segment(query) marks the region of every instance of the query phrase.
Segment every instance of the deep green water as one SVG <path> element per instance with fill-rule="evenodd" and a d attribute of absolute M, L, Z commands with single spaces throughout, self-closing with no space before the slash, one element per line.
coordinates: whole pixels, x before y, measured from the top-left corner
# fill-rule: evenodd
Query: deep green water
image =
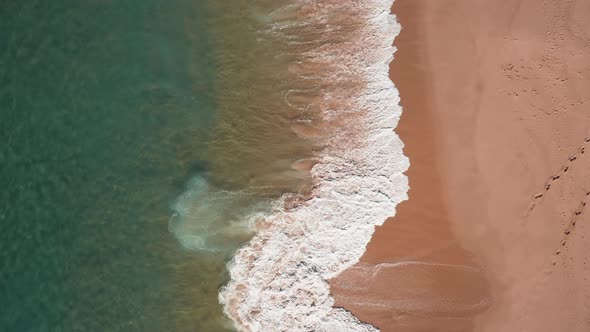
<path fill-rule="evenodd" d="M 213 83 L 216 68 L 205 8 L 200 0 L 138 0 L 118 1 L 102 0 L 0 1 L 0 220 L 0 331 L 224 331 L 217 296 L 218 287 L 224 283 L 226 254 L 205 254 L 184 250 L 167 228 L 171 204 L 182 191 L 188 179 L 207 169 L 201 155 L 216 113 Z"/>

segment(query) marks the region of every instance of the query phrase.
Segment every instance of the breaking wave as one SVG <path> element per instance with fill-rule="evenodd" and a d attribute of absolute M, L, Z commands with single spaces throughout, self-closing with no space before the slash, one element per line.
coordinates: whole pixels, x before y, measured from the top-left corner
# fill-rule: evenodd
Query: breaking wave
<path fill-rule="evenodd" d="M 288 48 L 275 51 L 274 57 L 289 59 L 288 71 L 297 77 L 290 88 L 284 91 L 285 100 L 295 115 L 290 122 L 291 130 L 300 137 L 321 141 L 322 149 L 313 156 L 315 162 L 301 169 L 311 168 L 312 194 L 296 204 L 285 204 L 290 196 L 284 195 L 273 203 L 266 217 L 246 215 L 224 216 L 227 204 L 235 204 L 232 194 L 211 189 L 200 179 L 195 179 L 188 196 L 179 200 L 177 214 L 186 217 L 184 200 L 195 202 L 195 195 L 200 195 L 202 204 L 191 209 L 204 209 L 194 215 L 204 215 L 205 223 L 186 223 L 183 218 L 171 221 L 171 230 L 178 235 L 185 246 L 196 248 L 216 248 L 234 220 L 255 234 L 248 243 L 238 250 L 233 260 L 228 264 L 231 280 L 220 292 L 219 299 L 239 331 L 375 331 L 374 327 L 361 323 L 346 310 L 334 308 L 327 281 L 358 261 L 376 227 L 394 214 L 396 205 L 407 198 L 408 182 L 404 173 L 410 164 L 402 151 L 403 144 L 394 132 L 401 113 L 398 93 L 387 74 L 394 50 L 392 43 L 400 28 L 390 10 L 393 0 L 292 0 L 269 12 L 253 9 L 265 28 L 258 31 L 260 38 L 279 38 L 287 41 Z M 214 225 L 217 231 L 205 236 L 205 229 Z"/>

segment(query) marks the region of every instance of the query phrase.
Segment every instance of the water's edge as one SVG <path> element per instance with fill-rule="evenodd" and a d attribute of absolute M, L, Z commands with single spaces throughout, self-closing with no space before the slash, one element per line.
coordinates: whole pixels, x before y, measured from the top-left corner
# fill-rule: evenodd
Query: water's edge
<path fill-rule="evenodd" d="M 402 111 L 398 92 L 389 77 L 389 67 L 394 51 L 393 40 L 401 28 L 390 11 L 393 0 L 347 1 L 324 1 L 320 3 L 300 0 L 274 11 L 268 18 L 269 22 L 265 33 L 279 35 L 292 41 L 292 54 L 296 55 L 289 66 L 290 72 L 323 88 L 321 93 L 302 93 L 299 99 L 304 101 L 321 116 L 306 123 L 306 128 L 293 127 L 294 132 L 321 138 L 324 143 L 322 151 L 314 156 L 318 162 L 311 170 L 313 189 L 310 199 L 286 210 L 284 196 L 273 204 L 273 213 L 262 220 L 250 220 L 256 234 L 235 256 L 228 266 L 232 280 L 220 290 L 219 299 L 239 331 L 375 331 L 374 327 L 363 324 L 345 310 L 334 308 L 327 280 L 359 261 L 376 227 L 394 214 L 396 205 L 407 198 L 408 184 L 405 174 L 410 162 L 402 153 L 403 144 L 394 131 Z"/>

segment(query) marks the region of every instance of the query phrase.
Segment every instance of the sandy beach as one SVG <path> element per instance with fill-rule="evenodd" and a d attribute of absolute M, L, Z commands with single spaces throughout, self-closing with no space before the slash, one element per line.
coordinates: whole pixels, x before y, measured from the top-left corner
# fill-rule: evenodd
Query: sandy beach
<path fill-rule="evenodd" d="M 331 281 L 331 290 L 338 306 L 349 310 L 361 320 L 373 324 L 382 331 L 590 331 L 590 242 L 589 211 L 585 209 L 590 200 L 590 29 L 590 3 L 585 1 L 544 2 L 529 0 L 456 0 L 443 2 L 422 0 L 396 0 L 392 10 L 403 27 L 394 44 L 398 48 L 389 73 L 400 93 L 403 113 L 397 131 L 405 145 L 404 152 L 412 162 L 407 174 L 410 186 L 409 199 L 397 206 L 396 215 L 378 227 L 360 262 Z"/>

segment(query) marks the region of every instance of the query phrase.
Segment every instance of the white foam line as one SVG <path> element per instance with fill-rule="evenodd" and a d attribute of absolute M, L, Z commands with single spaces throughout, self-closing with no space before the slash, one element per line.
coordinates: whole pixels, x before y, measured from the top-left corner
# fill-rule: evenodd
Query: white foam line
<path fill-rule="evenodd" d="M 479 268 L 471 266 L 454 264 L 438 263 L 418 261 L 402 261 L 404 262 L 388 263 L 382 263 L 375 265 L 371 266 L 373 277 L 378 273 L 385 268 L 391 268 L 408 266 L 415 265 L 431 266 L 444 267 L 455 268 L 464 270 L 468 270 L 474 272 L 478 272 L 482 271 Z M 364 267 L 358 267 L 362 269 Z"/>
<path fill-rule="evenodd" d="M 420 310 L 415 300 L 409 299 L 407 300 L 391 300 L 383 303 L 369 302 L 358 300 L 350 300 L 349 305 L 354 306 L 368 308 L 372 308 L 375 310 L 394 310 L 394 308 L 402 308 L 409 311 L 411 309 L 415 311 Z M 466 305 L 460 305 L 454 302 L 452 304 L 455 308 L 452 312 L 456 314 L 463 311 L 477 311 L 490 305 L 489 300 L 485 299 L 474 304 Z M 444 300 L 431 300 L 431 306 L 439 308 L 444 307 L 448 307 L 449 302 Z"/>
<path fill-rule="evenodd" d="M 325 17 L 343 10 L 365 21 L 358 34 L 351 34 L 345 44 L 326 43 L 305 52 L 306 56 L 324 63 L 337 62 L 334 68 L 342 66 L 365 83 L 361 90 L 342 91 L 349 109 L 345 110 L 345 114 L 357 115 L 352 123 L 327 139 L 327 146 L 311 171 L 315 182 L 314 198 L 295 210 L 283 211 L 279 200 L 275 205 L 275 212 L 249 243 L 237 252 L 232 262 L 228 266 L 232 280 L 220 291 L 219 300 L 239 331 L 265 332 L 284 331 L 307 331 L 362 332 L 377 331 L 374 327 L 360 322 L 347 311 L 334 307 L 327 280 L 358 262 L 377 225 L 394 215 L 396 205 L 407 198 L 408 182 L 403 172 L 410 166 L 402 151 L 403 144 L 393 131 L 401 114 L 398 93 L 387 74 L 394 49 L 391 44 L 401 28 L 389 13 L 393 0 L 293 0 L 308 12 L 317 12 L 317 17 L 312 17 L 304 24 L 288 22 L 282 18 L 280 23 L 271 24 L 271 29 L 280 30 L 286 27 L 306 29 L 321 27 Z M 341 76 L 335 72 L 328 80 L 346 83 L 352 75 Z M 326 92 L 324 99 L 338 101 L 338 90 Z M 323 113 L 328 120 L 340 114 L 328 109 Z"/>

